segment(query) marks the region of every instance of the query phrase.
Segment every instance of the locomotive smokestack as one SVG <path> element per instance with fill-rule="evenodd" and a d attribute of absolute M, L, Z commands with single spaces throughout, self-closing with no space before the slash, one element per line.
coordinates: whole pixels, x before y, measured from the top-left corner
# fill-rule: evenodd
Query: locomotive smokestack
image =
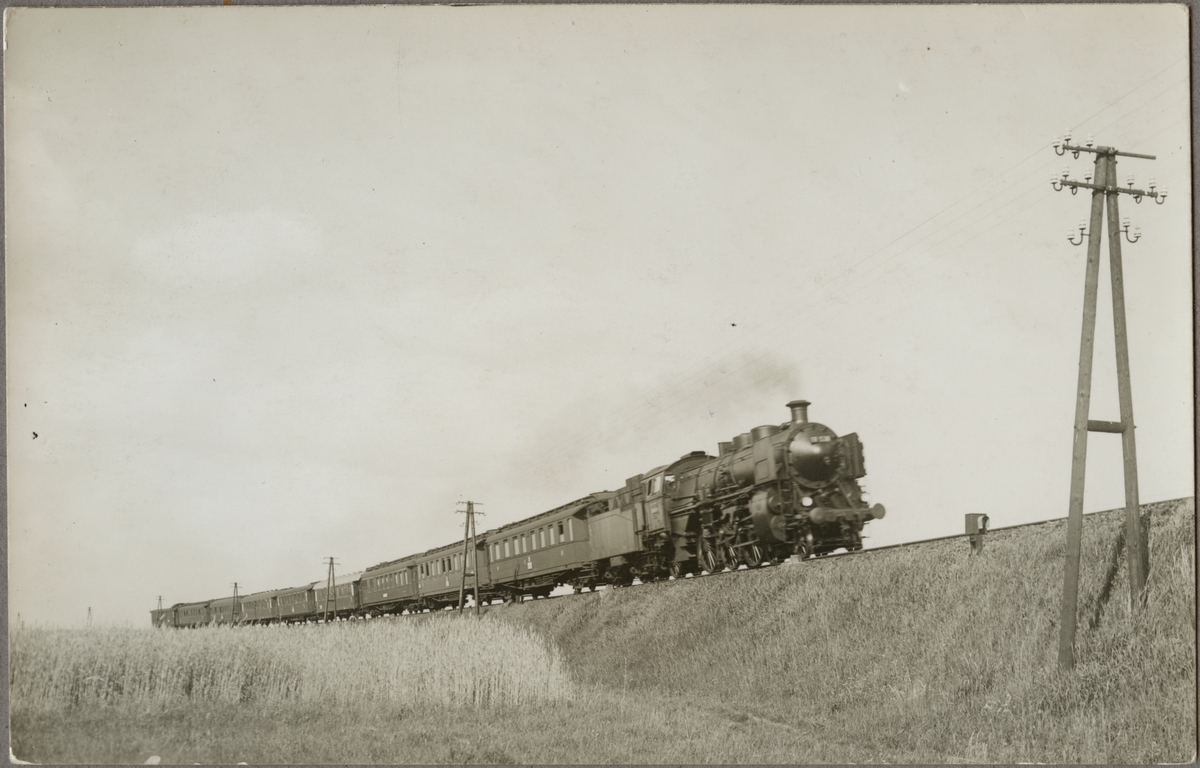
<path fill-rule="evenodd" d="M 808 423 L 807 409 L 811 402 L 804 400 L 796 400 L 788 403 L 787 406 L 791 412 L 791 417 L 793 425 Z"/>

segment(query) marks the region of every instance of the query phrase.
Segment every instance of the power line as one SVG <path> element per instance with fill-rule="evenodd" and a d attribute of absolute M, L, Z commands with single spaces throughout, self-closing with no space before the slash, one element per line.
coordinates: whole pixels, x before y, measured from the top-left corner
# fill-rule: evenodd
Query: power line
<path fill-rule="evenodd" d="M 990 188 L 994 185 L 994 181 L 981 185 L 941 210 L 922 221 L 868 256 L 860 260 L 845 270 L 842 274 L 853 272 L 860 266 L 867 262 L 938 217 L 968 199 L 979 191 Z M 1167 66 L 1090 116 L 1081 121 L 1082 125 L 1112 107 L 1131 94 L 1141 89 L 1173 67 L 1188 60 L 1180 59 Z M 1043 152 L 1050 144 L 1046 144 L 1039 147 L 1020 161 L 999 174 L 997 178 L 1004 176 Z M 800 298 L 799 302 L 805 302 L 816 290 Z M 715 367 L 719 367 L 724 358 L 704 371 L 710 371 Z M 659 396 L 672 393 L 675 388 L 669 388 L 660 394 Z M 1039 171 L 1035 170 L 1023 178 L 1013 183 L 1018 183 Z M 975 206 L 972 210 L 990 201 L 990 197 Z M 1116 121 L 1118 121 L 1138 110 L 1128 112 Z M 697 375 L 688 376 L 688 381 L 693 380 Z M 1169 88 L 1179 84 L 1174 82 Z M 1158 96 L 1150 98 L 1151 102 Z M 835 278 L 830 283 L 834 282 L 839 278 Z M 1043 162 L 1042 166 L 1048 164 Z M 939 228 L 946 226 L 942 224 Z"/>
<path fill-rule="evenodd" d="M 786 319 L 793 322 L 820 309 L 817 302 L 823 300 L 809 301 L 814 295 L 822 290 L 827 290 L 824 300 L 833 295 L 831 287 L 844 277 L 855 272 L 857 268 L 880 255 L 893 245 L 968 199 L 977 192 L 989 186 L 983 185 L 926 219 L 869 256 L 861 259 L 836 277 L 806 294 L 795 302 L 804 308 L 791 313 L 792 317 Z M 719 358 L 715 362 L 681 378 L 678 382 L 659 391 L 652 399 L 661 402 L 665 396 L 690 388 L 730 364 L 732 353 L 719 352 Z M 918 245 L 965 216 L 992 201 L 1005 190 L 1001 190 L 976 204 L 971 208 L 927 233 L 919 240 L 879 262 L 866 272 L 854 275 L 854 280 L 859 280 L 865 275 L 875 272 L 879 267 Z M 638 414 L 645 412 L 646 406 L 641 401 L 620 409 L 608 420 L 610 424 L 630 423 L 635 419 L 641 418 Z M 1121 101 L 1129 95 L 1141 89 L 1168 70 L 1180 62 L 1177 61 L 1157 73 L 1092 115 L 1085 119 L 1085 123 Z M 929 252 L 934 248 L 946 242 L 956 235 L 979 223 L 983 219 L 977 219 L 943 239 L 933 244 L 930 248 L 901 260 L 902 264 Z M 594 439 L 595 433 L 591 431 L 577 435 L 574 439 L 558 443 L 560 448 L 571 449 L 590 439 Z M 1049 163 L 1044 163 L 1010 184 L 1006 187 L 1010 189 L 1043 171 Z M 1001 173 L 999 177 L 1006 175 L 1045 150 L 1046 144 Z M 1139 112 L 1140 107 L 1129 111 L 1109 122 L 1109 126 L 1118 123 Z M 674 405 L 692 398 L 708 387 L 706 386 L 674 400 Z M 1171 83 L 1167 88 L 1148 99 L 1144 104 L 1150 103 L 1160 97 L 1180 83 Z M 720 371 L 725 377 L 746 367 L 748 363 L 736 367 L 731 371 Z M 765 354 L 754 358 L 751 363 L 764 358 Z M 664 409 L 660 407 L 655 409 L 660 417 Z M 1033 187 L 1020 195 L 1028 194 Z M 853 284 L 843 287 L 848 290 Z M 715 355 L 709 355 L 707 359 L 712 359 Z M 868 281 L 868 285 L 877 281 Z M 668 410 L 674 406 L 665 406 Z M 775 326 L 782 326 L 782 321 Z M 994 228 L 994 223 L 988 230 Z M 745 346 L 739 344 L 739 349 Z"/>

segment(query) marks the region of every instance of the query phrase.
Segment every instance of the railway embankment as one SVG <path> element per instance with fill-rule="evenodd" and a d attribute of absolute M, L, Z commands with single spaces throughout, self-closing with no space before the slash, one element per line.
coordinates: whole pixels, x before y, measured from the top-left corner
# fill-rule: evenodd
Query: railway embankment
<path fill-rule="evenodd" d="M 1196 624 L 1194 499 L 1149 504 L 1151 565 L 1148 608 L 1132 616 L 1120 534 L 1121 510 L 1088 516 L 1084 527 L 1076 672 L 1066 675 L 1057 669 L 1058 624 L 1065 553 L 1065 521 L 992 531 L 981 554 L 971 555 L 966 539 L 950 539 L 836 558 L 510 606 L 491 615 L 542 632 L 559 646 L 579 681 L 628 696 L 646 693 L 696 703 L 740 720 L 771 723 L 819 736 L 814 754 L 795 755 L 798 762 L 897 761 L 1176 762 L 1194 759 L 1196 739 Z"/>

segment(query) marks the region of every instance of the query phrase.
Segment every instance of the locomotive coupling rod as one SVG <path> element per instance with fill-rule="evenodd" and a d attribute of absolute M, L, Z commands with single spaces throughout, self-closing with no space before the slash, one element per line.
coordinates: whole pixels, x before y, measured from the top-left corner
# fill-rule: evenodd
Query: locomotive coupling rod
<path fill-rule="evenodd" d="M 1126 429 L 1125 424 L 1121 422 L 1116 422 L 1092 420 L 1088 420 L 1086 429 L 1090 432 L 1125 433 Z"/>

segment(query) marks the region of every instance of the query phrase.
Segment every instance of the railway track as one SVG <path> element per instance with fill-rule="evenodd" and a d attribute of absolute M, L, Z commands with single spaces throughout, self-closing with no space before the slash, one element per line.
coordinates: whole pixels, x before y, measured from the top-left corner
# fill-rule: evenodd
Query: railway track
<path fill-rule="evenodd" d="M 567 593 L 512 602 L 516 605 L 573 597 L 583 594 L 595 594 L 602 590 L 635 588 L 647 584 L 660 584 L 679 581 L 720 577 L 745 571 L 756 571 L 765 568 L 786 565 L 801 566 L 807 563 L 847 557 L 868 556 L 874 553 L 957 539 L 968 540 L 972 534 L 963 533 L 911 541 L 852 551 L 844 551 L 819 555 L 797 563 L 787 560 L 780 563 L 754 566 L 741 565 L 735 570 L 726 569 L 713 572 L 703 572 L 677 579 L 673 577 L 665 580 L 649 582 L 639 582 L 628 585 L 605 585 L 600 589 L 592 589 L 587 592 Z M 1002 532 L 1026 529 L 1066 522 L 1066 517 L 1062 517 L 989 529 L 987 536 Z M 390 614 L 389 618 L 427 616 L 457 611 L 457 608 L 449 607 L 439 610 L 410 613 Z M 492 609 L 506 606 L 511 603 L 486 603 L 480 606 L 480 613 L 485 613 Z M 1085 518 L 1122 511 L 1118 510 L 1103 510 L 1084 514 Z M 1144 504 L 1143 508 L 1173 503 L 1180 500 L 1171 500 Z M 463 610 L 473 611 L 474 607 Z"/>

